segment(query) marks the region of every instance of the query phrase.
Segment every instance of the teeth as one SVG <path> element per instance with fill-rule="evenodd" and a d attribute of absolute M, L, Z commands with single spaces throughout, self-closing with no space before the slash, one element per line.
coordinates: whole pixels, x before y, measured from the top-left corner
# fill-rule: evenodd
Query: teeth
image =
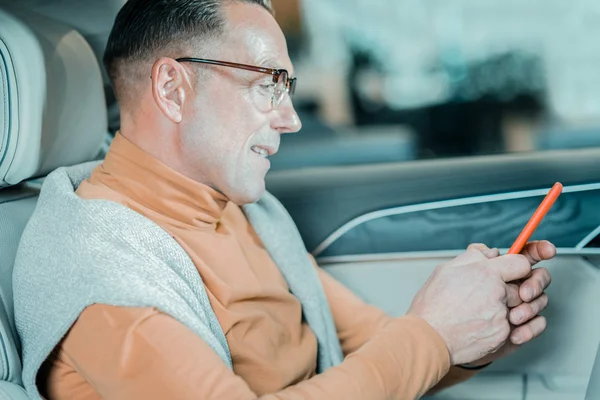
<path fill-rule="evenodd" d="M 257 146 L 252 146 L 252 148 L 251 148 L 254 152 L 258 154 L 264 158 L 267 158 L 268 156 L 268 151 L 265 149 L 261 148 Z"/>

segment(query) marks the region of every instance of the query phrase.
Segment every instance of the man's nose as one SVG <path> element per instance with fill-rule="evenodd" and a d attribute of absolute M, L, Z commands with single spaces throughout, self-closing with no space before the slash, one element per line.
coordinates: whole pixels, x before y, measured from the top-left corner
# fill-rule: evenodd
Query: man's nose
<path fill-rule="evenodd" d="M 281 103 L 275 111 L 276 116 L 273 121 L 272 128 L 276 130 L 281 134 L 298 132 L 302 127 L 301 121 L 294 107 L 290 96 L 286 94 Z"/>

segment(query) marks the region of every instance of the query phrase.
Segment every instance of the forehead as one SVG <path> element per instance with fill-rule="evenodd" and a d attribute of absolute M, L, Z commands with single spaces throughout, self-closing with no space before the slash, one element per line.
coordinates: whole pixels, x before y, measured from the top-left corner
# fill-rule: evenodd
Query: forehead
<path fill-rule="evenodd" d="M 221 44 L 223 54 L 227 54 L 228 61 L 232 61 L 276 68 L 285 68 L 292 72 L 292 65 L 288 54 L 286 41 L 281 29 L 271 14 L 259 5 L 240 2 L 233 2 L 225 7 L 227 25 L 225 39 Z"/>

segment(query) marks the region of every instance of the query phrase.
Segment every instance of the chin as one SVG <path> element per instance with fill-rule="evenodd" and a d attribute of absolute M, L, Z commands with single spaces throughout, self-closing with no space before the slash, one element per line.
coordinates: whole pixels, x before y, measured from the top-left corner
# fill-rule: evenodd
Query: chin
<path fill-rule="evenodd" d="M 256 185 L 253 187 L 246 187 L 244 191 L 239 191 L 232 195 L 233 196 L 228 196 L 231 201 L 236 204 L 240 206 L 257 202 L 263 196 L 266 190 L 264 180 L 261 185 Z"/>

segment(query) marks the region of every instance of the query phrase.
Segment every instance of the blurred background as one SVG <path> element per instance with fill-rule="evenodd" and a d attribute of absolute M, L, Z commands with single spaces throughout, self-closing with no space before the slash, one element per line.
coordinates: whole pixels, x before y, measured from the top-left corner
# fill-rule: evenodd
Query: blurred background
<path fill-rule="evenodd" d="M 272 158 L 272 170 L 331 165 L 347 165 L 548 150 L 600 146 L 600 0 L 272 0 L 277 19 L 286 35 L 298 82 L 294 102 L 303 120 L 304 128 L 299 134 L 283 136 L 280 152 Z M 0 0 L 0 4 L 14 4 L 68 23 L 80 31 L 101 60 L 114 17 L 126 0 Z M 105 76 L 111 133 L 119 128 L 118 106 Z"/>
<path fill-rule="evenodd" d="M 600 146 L 600 2 L 596 0 L 315 0 L 273 0 L 277 19 L 286 35 L 298 82 L 294 103 L 303 117 L 304 128 L 298 135 L 284 135 L 280 152 L 273 160 L 273 169 L 285 169 L 325 164 L 338 165 L 491 154 Z"/>

